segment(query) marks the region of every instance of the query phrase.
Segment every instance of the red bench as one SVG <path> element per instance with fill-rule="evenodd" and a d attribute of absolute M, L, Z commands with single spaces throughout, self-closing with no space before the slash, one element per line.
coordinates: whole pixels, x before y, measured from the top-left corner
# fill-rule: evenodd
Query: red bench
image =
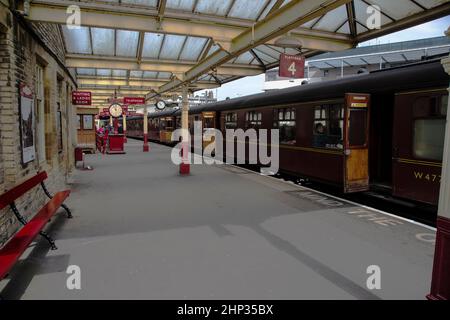
<path fill-rule="evenodd" d="M 46 233 L 42 230 L 48 222 L 57 211 L 61 207 L 65 209 L 69 218 L 73 217 L 68 207 L 63 204 L 64 200 L 70 195 L 70 190 L 63 191 L 59 192 L 52 196 L 47 189 L 43 181 L 47 178 L 47 172 L 41 172 L 19 185 L 8 191 L 0 196 L 0 210 L 9 206 L 19 221 L 23 226 L 6 244 L 0 251 L 0 280 L 4 279 L 17 261 L 36 236 L 38 234 L 44 237 L 50 243 L 52 251 L 57 249 L 53 239 Z M 46 196 L 50 199 L 37 213 L 30 221 L 27 221 L 20 213 L 15 204 L 16 199 L 23 195 L 37 185 L 40 184 Z"/>

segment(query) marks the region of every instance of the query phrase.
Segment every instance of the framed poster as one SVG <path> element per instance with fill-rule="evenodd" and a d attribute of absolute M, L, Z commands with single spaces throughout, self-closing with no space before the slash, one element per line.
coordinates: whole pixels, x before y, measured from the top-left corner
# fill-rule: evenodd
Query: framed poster
<path fill-rule="evenodd" d="M 86 130 L 92 130 L 94 129 L 93 120 L 93 115 L 83 115 L 83 129 Z"/>
<path fill-rule="evenodd" d="M 34 128 L 35 128 L 34 105 L 34 100 L 32 91 L 27 85 L 22 83 L 20 86 L 20 102 L 19 106 L 20 112 L 20 127 L 21 137 L 22 159 L 23 165 L 34 160 L 36 156 L 35 147 Z"/>

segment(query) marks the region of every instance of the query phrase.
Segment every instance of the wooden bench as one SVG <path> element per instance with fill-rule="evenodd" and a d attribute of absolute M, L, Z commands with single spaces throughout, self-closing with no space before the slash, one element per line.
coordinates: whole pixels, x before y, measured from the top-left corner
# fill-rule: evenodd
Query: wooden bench
<path fill-rule="evenodd" d="M 63 203 L 70 193 L 70 190 L 63 191 L 59 192 L 52 196 L 47 189 L 43 181 L 47 179 L 47 172 L 41 172 L 10 190 L 0 196 L 0 210 L 9 206 L 19 221 L 23 226 L 6 244 L 0 251 L 0 280 L 4 279 L 17 261 L 36 236 L 38 234 L 44 237 L 50 243 L 52 251 L 57 249 L 53 239 L 47 233 L 42 230 L 48 222 L 61 206 L 67 213 L 68 219 L 73 217 L 68 207 Z M 30 221 L 27 221 L 20 213 L 14 201 L 39 184 L 40 184 L 46 196 L 50 199 L 34 216 Z"/>

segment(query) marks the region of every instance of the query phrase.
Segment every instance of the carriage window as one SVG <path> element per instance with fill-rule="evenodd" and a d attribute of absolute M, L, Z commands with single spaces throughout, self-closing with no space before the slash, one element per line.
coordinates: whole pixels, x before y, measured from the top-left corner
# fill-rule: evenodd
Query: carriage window
<path fill-rule="evenodd" d="M 348 131 L 349 137 L 349 146 L 351 147 L 362 146 L 366 145 L 367 141 L 367 108 L 350 108 L 349 113 L 350 111 L 349 120 L 349 127 Z"/>
<path fill-rule="evenodd" d="M 289 144 L 293 145 L 296 144 L 296 112 L 294 108 L 287 108 L 283 109 L 274 109 L 274 128 L 278 128 L 279 130 L 280 144 Z"/>
<path fill-rule="evenodd" d="M 344 114 L 344 109 L 342 104 L 336 104 L 332 105 L 324 105 L 315 107 L 314 114 L 313 139 L 313 147 L 335 149 L 343 149 L 343 130 L 344 124 L 343 120 Z"/>
<path fill-rule="evenodd" d="M 445 119 L 417 119 L 414 123 L 414 156 L 417 158 L 431 160 L 442 161 L 446 122 Z"/>
<path fill-rule="evenodd" d="M 214 118 L 210 117 L 206 117 L 205 119 L 204 117 L 204 124 L 203 122 L 204 129 L 213 128 L 214 128 Z"/>
<path fill-rule="evenodd" d="M 246 128 L 257 128 L 261 126 L 262 122 L 262 113 L 260 112 L 252 111 L 246 113 Z"/>
<path fill-rule="evenodd" d="M 225 116 L 225 128 L 228 129 L 235 129 L 237 126 L 237 113 L 227 113 Z"/>

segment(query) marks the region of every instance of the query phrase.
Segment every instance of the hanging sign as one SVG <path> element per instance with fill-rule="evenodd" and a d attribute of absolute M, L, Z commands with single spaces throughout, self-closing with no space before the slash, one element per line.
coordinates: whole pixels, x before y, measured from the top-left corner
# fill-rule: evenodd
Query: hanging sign
<path fill-rule="evenodd" d="M 145 98 L 143 97 L 125 97 L 123 98 L 123 102 L 124 104 L 133 105 L 141 105 L 145 104 Z"/>
<path fill-rule="evenodd" d="M 304 78 L 305 62 L 305 57 L 303 56 L 294 55 L 280 54 L 279 73 L 279 77 L 296 78 Z"/>
<path fill-rule="evenodd" d="M 72 94 L 72 104 L 75 105 L 90 105 L 92 104 L 91 93 L 92 92 L 82 91 L 73 91 Z"/>

